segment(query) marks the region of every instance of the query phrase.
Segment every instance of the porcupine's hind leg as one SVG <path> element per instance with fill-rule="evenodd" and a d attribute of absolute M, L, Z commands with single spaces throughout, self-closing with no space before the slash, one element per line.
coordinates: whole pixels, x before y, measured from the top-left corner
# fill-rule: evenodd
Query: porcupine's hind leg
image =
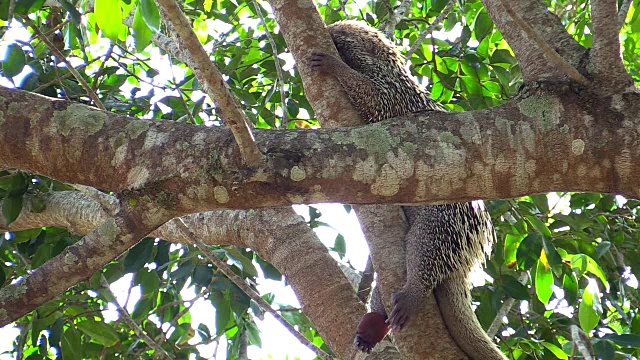
<path fill-rule="evenodd" d="M 412 316 L 424 303 L 425 297 L 431 293 L 435 287 L 439 283 L 451 273 L 462 266 L 471 268 L 473 261 L 472 257 L 468 255 L 471 236 L 467 232 L 468 227 L 458 208 L 468 204 L 447 204 L 423 207 L 403 207 L 409 220 L 410 228 L 406 236 L 406 251 L 407 281 L 403 288 L 392 295 L 392 302 L 394 307 L 389 317 L 388 322 L 392 330 L 399 331 L 405 327 Z"/>

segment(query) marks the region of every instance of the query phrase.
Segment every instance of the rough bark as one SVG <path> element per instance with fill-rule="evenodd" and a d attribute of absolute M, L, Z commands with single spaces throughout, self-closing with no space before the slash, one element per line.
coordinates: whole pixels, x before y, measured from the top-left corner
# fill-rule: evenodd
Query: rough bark
<path fill-rule="evenodd" d="M 363 125 L 363 121 L 352 106 L 342 88 L 333 76 L 322 75 L 311 69 L 308 59 L 313 51 L 338 55 L 328 33 L 324 30 L 324 24 L 312 0 L 292 2 L 271 1 L 275 16 L 303 79 L 307 98 L 316 112 L 323 128 L 333 128 Z M 406 282 L 405 273 L 404 238 L 407 230 L 405 221 L 398 206 L 359 205 L 354 207 L 360 223 L 363 228 L 376 269 L 387 311 L 391 311 L 391 294 Z M 435 301 L 430 301 L 417 316 L 418 321 L 414 321 L 404 332 L 394 334 L 395 343 L 405 358 L 422 359 L 435 354 L 442 359 L 461 359 L 463 355 L 448 334 L 439 314 Z M 425 330 L 421 324 L 427 320 L 434 325 Z M 352 327 L 352 338 L 354 337 L 356 327 Z"/>
<path fill-rule="evenodd" d="M 534 28 L 539 35 L 566 61 L 574 67 L 578 67 L 586 49 L 579 45 L 565 29 L 557 16 L 550 12 L 545 4 L 538 0 L 482 0 L 483 4 L 495 24 L 509 44 L 516 56 L 525 82 L 531 82 L 543 79 L 563 79 L 567 76 L 559 70 L 544 54 L 531 38 L 513 21 L 501 4 L 502 1 L 508 1 L 515 12 L 519 14 L 521 18 Z"/>
<path fill-rule="evenodd" d="M 640 94 L 633 92 L 606 97 L 561 87 L 557 92 L 550 88 L 529 91 L 501 107 L 464 113 L 421 113 L 360 127 L 339 129 L 269 131 L 256 130 L 257 144 L 270 156 L 267 165 L 251 171 L 242 166 L 237 152 L 230 144 L 233 140 L 228 130 L 162 122 L 137 120 L 90 109 L 81 105 L 46 98 L 17 90 L 1 89 L 0 164 L 6 168 L 21 168 L 72 183 L 80 183 L 113 191 L 132 189 L 130 196 L 166 205 L 179 214 L 222 208 L 243 209 L 304 203 L 337 202 L 358 204 L 389 203 L 415 204 L 505 198 L 552 191 L 594 191 L 638 197 L 639 137 L 636 126 L 640 112 Z"/>
<path fill-rule="evenodd" d="M 242 211 L 221 210 L 183 216 L 182 220 L 197 237 L 202 238 L 208 245 L 231 245 L 245 248 L 250 247 L 284 274 L 294 290 L 306 314 L 313 322 L 329 345 L 344 357 L 351 349 L 351 327 L 358 322 L 364 307 L 357 298 L 351 285 L 325 247 L 300 216 L 294 213 L 290 207 Z M 66 261 L 72 254 L 82 262 L 103 264 L 121 255 L 120 247 L 99 242 L 97 249 L 79 244 L 77 249 L 62 257 L 57 257 L 47 263 L 47 267 L 53 269 L 42 272 L 39 267 L 26 285 L 26 294 L 37 295 L 29 297 L 30 301 L 19 297 L 14 299 L 15 291 L 22 291 L 24 287 L 10 286 L 0 290 L 0 305 L 6 314 L 0 320 L 0 327 L 20 317 L 71 286 L 93 274 L 86 266 L 71 266 Z M 60 226 L 80 235 L 86 234 L 109 219 L 108 214 L 101 209 L 100 205 L 78 192 L 70 191 L 46 193 L 40 197 L 46 206 L 43 212 L 30 212 L 30 201 L 16 220 L 7 226 L 4 218 L 0 213 L 0 230 L 16 231 L 45 226 Z M 190 240 L 176 223 L 180 220 L 172 220 L 147 235 L 178 243 L 190 244 Z M 51 276 L 52 271 L 59 275 L 64 267 L 66 277 Z"/>

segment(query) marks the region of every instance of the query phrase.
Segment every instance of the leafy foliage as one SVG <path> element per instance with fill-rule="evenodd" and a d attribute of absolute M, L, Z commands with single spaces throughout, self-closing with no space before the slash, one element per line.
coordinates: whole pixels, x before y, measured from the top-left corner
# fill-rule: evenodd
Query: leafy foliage
<path fill-rule="evenodd" d="M 477 316 L 486 329 L 494 320 L 507 296 L 517 301 L 499 335 L 502 350 L 514 359 L 565 359 L 574 354 L 569 326 L 576 325 L 591 336 L 598 358 L 640 357 L 640 309 L 637 280 L 640 276 L 639 201 L 603 194 L 562 193 L 533 195 L 517 199 L 494 201 L 490 205 L 499 240 L 484 270 L 492 279 L 473 290 Z M 24 358 L 151 358 L 156 353 L 124 322 L 113 320 L 113 297 L 100 286 L 101 274 L 111 283 L 129 279 L 128 292 L 141 294 L 125 306 L 143 331 L 177 358 L 203 358 L 197 346 L 225 339 L 229 359 L 238 357 L 241 335 L 246 333 L 249 344 L 262 344 L 254 318 L 263 316 L 259 308 L 241 291 L 202 258 L 196 248 L 147 237 L 118 260 L 106 265 L 103 271 L 52 300 L 15 323 L 22 331 L 13 344 Z M 152 41 L 152 36 L 163 32 L 159 12 L 153 0 L 96 0 L 93 9 L 84 2 L 58 0 L 62 7 L 44 7 L 44 0 L 16 0 L 13 28 L 0 30 L 6 36 L 0 74 L 2 83 L 51 97 L 70 99 L 89 104 L 91 99 L 63 62 L 34 34 L 26 39 L 7 37 L 23 25 L 25 15 L 35 22 L 76 69 L 109 111 L 136 117 L 212 125 L 220 124 L 211 100 L 205 97 L 197 80 L 181 59 L 163 52 Z M 415 2 L 395 30 L 396 42 L 406 52 L 437 17 L 445 12 L 443 24 L 436 24 L 434 36 L 417 45 L 407 58 L 414 76 L 431 90 L 433 98 L 458 112 L 497 106 L 516 94 L 521 81 L 520 69 L 511 50 L 478 0 L 456 2 L 449 13 L 446 0 Z M 195 0 L 183 4 L 197 34 L 252 122 L 261 128 L 310 127 L 318 126 L 284 41 L 264 2 L 257 9 L 250 2 Z M 61 228 L 40 228 L 5 234 L 0 243 L 0 286 L 7 285 L 61 252 L 80 238 Z M 9 223 L 15 220 L 29 198 L 31 211 L 43 210 L 38 194 L 71 189 L 63 183 L 17 170 L 0 172 L 0 195 L 2 212 Z M 375 26 L 387 20 L 391 9 L 387 1 L 347 2 L 329 0 L 318 7 L 327 24 L 348 16 L 361 18 Z M 547 4 L 581 45 L 590 47 L 592 38 L 589 8 L 587 0 L 547 0 Z M 251 283 L 261 276 L 281 281 L 282 275 L 251 251 L 220 247 L 215 254 L 231 263 L 234 272 Z M 630 74 L 640 83 L 640 1 L 634 0 L 621 34 L 623 58 Z M 300 309 L 282 307 L 282 314 L 316 344 L 328 349 Z M 205 299 L 215 310 L 215 329 L 202 324 L 194 327 L 194 305 L 197 299 Z M 339 233 L 331 250 L 344 258 L 349 240 Z M 0 3 L 1 24 L 8 27 L 9 1 Z M 309 222 L 312 227 L 326 226 L 312 207 Z M 193 294 L 193 299 L 185 299 L 185 290 Z M 260 22 L 257 10 L 266 18 Z M 272 294 L 263 296 L 272 303 Z"/>

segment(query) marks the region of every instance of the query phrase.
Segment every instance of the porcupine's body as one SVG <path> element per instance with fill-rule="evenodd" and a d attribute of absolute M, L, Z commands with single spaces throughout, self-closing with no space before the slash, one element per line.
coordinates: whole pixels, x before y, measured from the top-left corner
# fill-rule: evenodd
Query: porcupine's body
<path fill-rule="evenodd" d="M 392 329 L 401 330 L 415 310 L 422 306 L 425 296 L 434 291 L 447 328 L 458 345 L 472 359 L 505 359 L 481 328 L 471 308 L 467 279 L 470 269 L 488 253 L 495 236 L 489 215 L 481 202 L 413 207 L 404 207 L 410 228 L 406 236 L 407 272 L 407 281 L 404 287 L 393 295 L 394 308 L 388 321 Z M 334 75 L 340 82 L 356 109 L 366 121 L 372 123 L 410 113 L 425 110 L 442 111 L 441 107 L 431 99 L 430 94 L 414 81 L 404 66 L 404 59 L 393 45 L 378 31 L 361 22 L 353 21 L 342 21 L 328 27 L 341 59 L 322 53 L 313 54 L 312 65 L 321 71 Z M 376 288 L 372 295 L 372 313 L 366 314 L 360 323 L 354 343 L 360 350 L 369 352 L 390 330 L 382 320 L 388 318 Z"/>

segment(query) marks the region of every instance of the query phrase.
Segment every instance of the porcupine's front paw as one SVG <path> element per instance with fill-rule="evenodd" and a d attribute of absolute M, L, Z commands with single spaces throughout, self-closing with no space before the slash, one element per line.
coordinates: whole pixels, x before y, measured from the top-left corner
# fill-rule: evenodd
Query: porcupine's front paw
<path fill-rule="evenodd" d="M 336 66 L 337 66 L 341 60 L 331 55 L 321 52 L 313 52 L 310 59 L 312 68 L 313 68 L 325 74 L 334 74 Z"/>
<path fill-rule="evenodd" d="M 399 290 L 401 291 L 394 292 L 392 296 L 392 303 L 394 307 L 387 322 L 393 331 L 401 331 L 406 326 L 414 312 L 416 305 L 416 301 L 410 293 L 404 290 Z"/>

